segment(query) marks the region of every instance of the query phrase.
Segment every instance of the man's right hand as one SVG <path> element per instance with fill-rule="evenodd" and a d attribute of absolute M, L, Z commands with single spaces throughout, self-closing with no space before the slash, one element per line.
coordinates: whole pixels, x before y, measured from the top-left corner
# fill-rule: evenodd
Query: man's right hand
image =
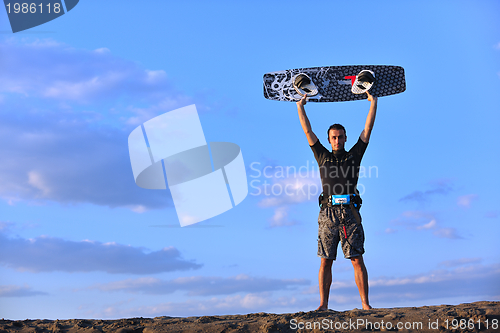
<path fill-rule="evenodd" d="M 302 99 L 297 102 L 297 105 L 304 106 L 306 105 L 307 101 L 307 94 L 305 94 Z"/>

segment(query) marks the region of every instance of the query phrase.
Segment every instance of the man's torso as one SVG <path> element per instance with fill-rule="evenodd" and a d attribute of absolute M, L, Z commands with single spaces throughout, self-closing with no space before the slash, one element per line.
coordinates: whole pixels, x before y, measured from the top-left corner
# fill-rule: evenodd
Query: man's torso
<path fill-rule="evenodd" d="M 319 167 L 322 183 L 324 197 L 332 195 L 358 194 L 357 185 L 361 160 L 368 144 L 359 139 L 357 142 L 349 151 L 345 151 L 335 154 L 328 150 L 321 144 L 319 140 L 311 147 Z"/>

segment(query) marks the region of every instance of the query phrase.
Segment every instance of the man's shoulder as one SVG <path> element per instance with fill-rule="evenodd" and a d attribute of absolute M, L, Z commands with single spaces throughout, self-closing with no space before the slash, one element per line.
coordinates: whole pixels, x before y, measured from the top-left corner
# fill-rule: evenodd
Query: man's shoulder
<path fill-rule="evenodd" d="M 329 150 L 321 143 L 319 139 L 314 143 L 314 144 L 310 146 L 312 149 L 317 150 L 323 150 L 329 152 Z"/>
<path fill-rule="evenodd" d="M 368 145 L 368 143 L 363 141 L 360 136 L 357 141 L 351 149 L 352 151 L 355 148 L 360 147 L 364 147 L 365 149 Z"/>
<path fill-rule="evenodd" d="M 319 138 L 314 145 L 310 146 L 318 162 L 318 164 L 322 164 L 325 160 L 329 159 L 329 157 L 332 153 L 322 145 L 320 141 L 319 142 Z"/>
<path fill-rule="evenodd" d="M 354 154 L 363 155 L 368 145 L 368 143 L 364 142 L 359 136 L 358 140 L 354 146 L 349 150 L 349 154 Z"/>

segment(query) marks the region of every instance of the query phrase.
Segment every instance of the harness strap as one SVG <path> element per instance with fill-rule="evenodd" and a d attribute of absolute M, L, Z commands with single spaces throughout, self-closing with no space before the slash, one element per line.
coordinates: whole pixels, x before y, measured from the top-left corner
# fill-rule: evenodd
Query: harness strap
<path fill-rule="evenodd" d="M 355 218 L 357 223 L 360 224 L 361 224 L 361 219 L 358 211 L 354 206 L 353 202 L 351 200 L 350 205 L 350 207 L 353 214 Z"/>
<path fill-rule="evenodd" d="M 360 253 L 362 253 L 350 243 L 348 238 L 346 228 L 344 223 L 342 221 L 341 223 L 343 228 L 345 240 L 351 248 L 352 249 L 357 252 Z M 355 214 L 358 212 L 354 210 L 352 202 L 351 204 L 351 210 L 353 210 L 353 215 L 354 215 L 357 221 L 356 215 L 358 217 L 360 216 Z M 342 218 L 343 220 L 344 209 L 344 205 L 339 206 L 341 207 Z M 355 211 L 356 213 L 354 213 Z"/>

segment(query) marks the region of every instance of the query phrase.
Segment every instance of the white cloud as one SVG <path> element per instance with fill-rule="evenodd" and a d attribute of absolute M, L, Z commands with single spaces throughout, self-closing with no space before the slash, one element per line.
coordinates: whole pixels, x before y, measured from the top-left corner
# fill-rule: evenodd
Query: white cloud
<path fill-rule="evenodd" d="M 0 285 L 0 297 L 27 297 L 43 295 L 47 295 L 47 293 L 38 291 L 35 291 L 30 287 L 26 285 L 22 286 L 14 285 Z"/>
<path fill-rule="evenodd" d="M 19 271 L 40 272 L 51 272 L 55 271 L 70 272 L 85 272 L 100 271 L 115 274 L 123 273 L 134 274 L 150 274 L 164 272 L 195 269 L 199 269 L 202 265 L 182 259 L 179 251 L 173 247 L 167 247 L 160 250 L 147 253 L 141 248 L 113 243 L 104 243 L 86 240 L 78 242 L 43 236 L 32 239 L 11 238 L 0 232 L 0 264 Z"/>
<path fill-rule="evenodd" d="M 290 309 L 311 308 L 317 303 L 315 298 L 313 303 L 308 299 L 300 301 L 294 297 L 275 297 L 270 293 L 249 293 L 241 295 L 229 295 L 225 297 L 214 297 L 207 299 L 200 300 L 191 298 L 183 302 L 168 302 L 140 307 L 126 308 L 121 304 L 114 304 L 99 312 L 94 310 L 86 313 L 87 316 L 103 318 L 112 318 L 135 317 L 139 316 L 146 317 L 165 316 L 192 316 L 215 315 L 222 315 L 248 313 L 265 311 L 269 312 L 278 311 L 282 309 L 290 311 Z"/>
<path fill-rule="evenodd" d="M 414 295 L 410 298 L 417 299 L 465 296 L 469 297 L 474 296 L 479 298 L 497 295 L 500 290 L 497 282 L 500 278 L 500 265 L 494 265 L 487 266 L 479 265 L 471 265 L 450 270 L 433 271 L 426 274 L 418 275 L 404 278 L 388 279 L 383 278 L 370 282 L 371 290 L 377 294 L 377 287 L 380 287 L 380 293 L 379 298 L 383 298 L 389 295 L 383 295 L 384 291 L 394 295 L 398 292 Z"/>
<path fill-rule="evenodd" d="M 474 299 L 479 300 L 497 299 L 500 292 L 500 287 L 497 283 L 500 279 L 500 264 L 477 265 L 475 260 L 464 259 L 462 264 L 451 269 L 435 270 L 416 275 L 395 277 L 378 277 L 369 279 L 371 304 L 377 307 L 393 307 L 398 304 L 430 305 L 437 300 L 462 298 L 466 300 Z M 125 308 L 122 304 L 114 304 L 107 307 L 102 312 L 94 311 L 85 315 L 95 317 L 122 318 L 124 317 L 181 316 L 224 315 L 258 312 L 286 312 L 307 311 L 315 309 L 319 303 L 318 285 L 314 285 L 298 290 L 290 296 L 279 297 L 274 295 L 271 291 L 263 292 L 250 292 L 222 297 L 214 297 L 190 296 L 185 301 L 169 302 L 146 306 Z M 343 280 L 333 280 L 330 296 L 330 308 L 335 309 L 359 307 L 360 303 L 359 295 L 354 278 Z M 126 282 L 123 287 L 131 287 L 134 283 Z M 208 286 L 208 280 L 200 280 L 202 284 Z M 147 284 L 147 279 L 139 283 Z M 236 281 L 226 281 L 231 285 Z"/>
<path fill-rule="evenodd" d="M 28 184 L 41 191 L 41 196 L 44 197 L 48 195 L 51 191 L 51 189 L 47 186 L 46 182 L 43 178 L 43 176 L 38 172 L 33 170 L 28 172 Z"/>
<path fill-rule="evenodd" d="M 432 189 L 427 190 L 423 191 L 418 190 L 411 193 L 407 195 L 400 199 L 400 201 L 415 201 L 419 203 L 423 203 L 428 202 L 436 195 L 445 195 L 453 191 L 454 187 L 452 181 L 448 179 L 438 179 L 438 180 L 431 182 Z"/>
<path fill-rule="evenodd" d="M 442 261 L 444 262 L 439 263 L 439 266 L 451 267 L 455 267 L 460 266 L 471 264 L 477 264 L 481 262 L 483 260 L 480 258 L 459 258 L 461 259 Z"/>
<path fill-rule="evenodd" d="M 426 229 L 430 229 L 436 227 L 436 220 L 434 219 L 432 220 L 428 223 L 421 226 L 417 226 L 417 230 Z"/>
<path fill-rule="evenodd" d="M 320 179 L 314 176 L 314 171 L 304 176 L 291 175 L 291 176 L 283 178 L 257 179 L 253 184 L 255 186 L 259 185 L 259 191 L 255 191 L 261 197 L 265 197 L 258 203 L 262 207 L 268 207 L 279 206 L 287 204 L 295 204 L 313 200 L 317 200 L 322 191 L 321 183 Z"/>
<path fill-rule="evenodd" d="M 459 235 L 456 229 L 454 228 L 439 228 L 435 230 L 434 229 L 433 234 L 436 236 L 440 238 L 457 239 L 462 239 L 463 237 Z"/>
<path fill-rule="evenodd" d="M 98 284 L 89 288 L 109 292 L 117 292 L 117 291 L 158 295 L 167 294 L 182 290 L 186 292 L 188 296 L 202 296 L 223 295 L 239 293 L 243 292 L 258 293 L 279 290 L 287 290 L 294 289 L 299 286 L 309 285 L 310 281 L 303 279 L 275 279 L 249 276 L 244 274 L 226 278 L 218 277 L 199 276 L 178 278 L 173 280 L 164 280 L 149 277 L 136 279 L 130 279 L 103 284 Z"/>
<path fill-rule="evenodd" d="M 249 194 L 255 196 L 262 198 L 259 204 L 262 207 L 273 207 L 304 202 L 312 200 L 316 200 L 322 191 L 320 176 L 317 165 L 313 162 L 307 160 L 304 165 L 298 166 L 263 165 L 259 162 L 253 162 L 250 166 L 249 179 L 250 185 Z"/>
<path fill-rule="evenodd" d="M 165 71 L 163 70 L 146 70 L 147 77 L 146 79 L 148 83 L 153 83 L 160 82 L 165 79 L 166 79 L 167 75 Z"/>
<path fill-rule="evenodd" d="M 390 228 L 386 228 L 385 231 L 385 233 L 391 234 L 392 233 L 396 233 L 397 231 L 396 229 Z"/>
<path fill-rule="evenodd" d="M 89 203 L 114 207 L 126 207 L 139 212 L 151 209 L 172 206 L 168 191 L 149 191 L 137 187 L 133 179 L 127 145 L 127 138 L 133 127 L 159 114 L 193 103 L 192 98 L 178 92 L 169 81 L 165 70 L 151 70 L 140 67 L 137 63 L 116 57 L 106 47 L 92 51 L 73 48 L 51 40 L 36 40 L 32 43 L 9 41 L 0 43 L 2 54 L 2 70 L 0 74 L 0 93 L 3 112 L 0 116 L 0 154 L 3 158 L 0 167 L 0 198 L 13 205 L 20 201 L 44 202 L 53 201 L 64 203 Z"/>
<path fill-rule="evenodd" d="M 457 205 L 464 208 L 470 208 L 472 202 L 478 198 L 478 195 L 476 194 L 468 194 L 470 195 L 466 195 L 460 196 L 457 200 Z"/>
<path fill-rule="evenodd" d="M 290 226 L 298 224 L 299 223 L 295 220 L 290 220 L 288 216 L 289 214 L 288 215 L 290 208 L 289 206 L 280 206 L 282 207 L 278 207 L 274 210 L 274 214 L 270 220 L 270 227 L 275 227 Z"/>
<path fill-rule="evenodd" d="M 103 47 L 104 48 L 99 48 L 94 50 L 94 52 L 99 53 L 106 53 L 111 52 L 110 49 Z"/>
<path fill-rule="evenodd" d="M 143 213 L 147 211 L 148 211 L 147 207 L 143 205 L 133 205 L 128 207 L 134 212 L 139 213 Z"/>
<path fill-rule="evenodd" d="M 171 205 L 167 192 L 146 191 L 136 186 L 132 174 L 127 146 L 127 132 L 112 127 L 90 128 L 84 123 L 80 121 L 67 123 L 39 115 L 34 115 L 23 121 L 16 119 L 0 119 L 0 142 L 9 143 L 0 145 L 0 155 L 4 158 L 0 166 L 0 197 L 12 204 L 22 200 L 38 202 L 53 201 L 64 203 L 89 203 L 114 207 L 144 207 L 144 209 L 161 208 Z"/>
<path fill-rule="evenodd" d="M 133 115 L 129 117 L 125 120 L 126 124 L 130 125 L 137 126 L 143 123 L 148 120 L 153 118 L 160 114 L 173 110 L 177 108 L 181 105 L 185 106 L 193 103 L 191 98 L 184 96 L 167 96 L 156 103 L 145 107 L 138 107 L 130 106 L 127 108 Z M 154 81 L 154 78 L 149 80 Z"/>
<path fill-rule="evenodd" d="M 162 70 L 146 70 L 133 62 L 116 57 L 107 48 L 102 48 L 92 51 L 72 48 L 64 44 L 48 40 L 38 40 L 32 43 L 18 43 L 14 41 L 8 41 L 1 44 L 3 69 L 0 73 L 0 92 L 22 94 L 22 96 L 47 98 L 59 101 L 86 103 L 124 98 L 133 103 L 145 99 L 150 102 L 158 101 L 169 95 L 183 95 L 174 89 L 167 79 L 166 73 Z"/>
<path fill-rule="evenodd" d="M 438 221 L 434 213 L 418 210 L 408 211 L 403 212 L 400 216 L 395 219 L 391 221 L 392 224 L 401 225 L 406 227 L 406 229 L 413 230 L 432 231 L 433 235 L 440 238 L 457 239 L 462 239 L 463 237 L 459 235 L 459 234 L 456 228 L 446 227 L 442 227 Z"/>
<path fill-rule="evenodd" d="M 409 276 L 393 277 L 382 277 L 372 278 L 369 280 L 370 292 L 370 298 L 373 304 L 389 304 L 393 305 L 399 302 L 410 302 L 420 301 L 428 305 L 434 299 L 454 297 L 477 298 L 477 300 L 492 299 L 500 293 L 500 286 L 497 284 L 500 279 L 500 264 L 486 265 L 482 265 L 476 264 L 478 259 L 460 259 L 460 264 L 451 269 L 436 270 L 421 274 Z M 332 294 L 340 296 L 356 295 L 357 289 L 352 280 L 332 282 Z"/>
<path fill-rule="evenodd" d="M 322 190 L 321 182 L 318 169 L 315 169 L 308 160 L 305 166 L 275 166 L 267 165 L 259 169 L 254 166 L 260 166 L 259 162 L 252 163 L 250 167 L 254 173 L 250 173 L 250 185 L 249 194 L 263 199 L 258 202 L 259 207 L 266 208 L 274 208 L 273 216 L 269 219 L 270 227 L 276 227 L 291 226 L 299 224 L 296 220 L 290 219 L 289 214 L 291 207 L 297 204 L 309 201 L 316 201 Z"/>

